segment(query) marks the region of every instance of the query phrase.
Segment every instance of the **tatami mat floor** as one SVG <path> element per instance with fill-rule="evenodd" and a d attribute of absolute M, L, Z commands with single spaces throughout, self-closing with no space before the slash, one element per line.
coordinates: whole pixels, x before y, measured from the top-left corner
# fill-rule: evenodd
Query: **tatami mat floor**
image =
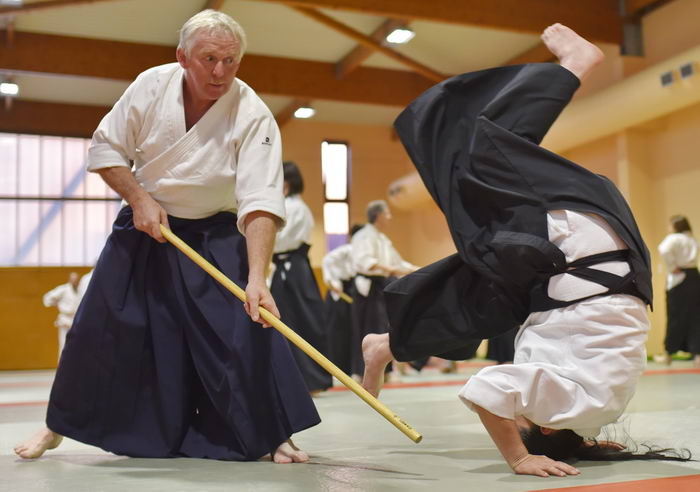
<path fill-rule="evenodd" d="M 382 399 L 390 408 L 424 435 L 423 443 L 414 444 L 349 391 L 337 390 L 324 393 L 315 400 L 324 423 L 295 437 L 295 442 L 313 457 L 309 464 L 277 465 L 267 462 L 241 463 L 191 459 L 134 459 L 112 455 L 96 448 L 67 440 L 56 450 L 35 461 L 22 461 L 11 452 L 15 442 L 30 435 L 42 425 L 53 371 L 0 372 L 0 491 L 32 492 L 37 491 L 247 491 L 412 491 L 416 490 L 453 491 L 526 491 L 552 489 L 587 491 L 700 491 L 700 461 L 684 463 L 663 462 L 579 463 L 582 474 L 575 477 L 543 479 L 512 474 L 474 414 L 467 410 L 456 396 L 459 385 L 479 368 L 479 362 L 461 364 L 458 374 L 443 375 L 431 368 L 422 374 L 404 376 L 402 384 L 393 385 L 382 392 Z M 692 369 L 688 362 L 675 362 L 670 370 L 651 362 L 623 422 L 613 428 L 619 438 L 627 430 L 636 442 L 690 449 L 700 460 L 700 370 Z"/>

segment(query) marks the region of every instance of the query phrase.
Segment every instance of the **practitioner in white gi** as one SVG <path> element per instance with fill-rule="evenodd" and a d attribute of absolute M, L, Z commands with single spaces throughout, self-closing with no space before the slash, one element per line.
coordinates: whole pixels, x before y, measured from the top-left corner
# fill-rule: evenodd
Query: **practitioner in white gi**
<path fill-rule="evenodd" d="M 594 440 L 604 425 L 617 421 L 631 399 L 646 362 L 645 343 L 649 326 L 646 306 L 652 298 L 649 255 L 628 205 L 616 187 L 609 181 L 537 145 L 589 72 L 603 60 L 601 51 L 565 26 L 556 24 L 545 29 L 542 39 L 561 64 L 535 64 L 503 67 L 456 76 L 426 91 L 401 114 L 394 125 L 427 187 L 447 219 L 458 253 L 392 283 L 385 292 L 391 325 L 390 334 L 367 336 L 363 342 L 366 369 L 363 385 L 377 395 L 384 367 L 393 357 L 403 361 L 428 354 L 457 359 L 480 343 L 520 325 L 515 344 L 514 363 L 483 368 L 458 393 L 463 402 L 477 414 L 513 472 L 540 476 L 576 474 L 580 471 L 562 460 L 688 459 L 654 450 L 638 455 L 626 451 L 617 443 Z"/>
<path fill-rule="evenodd" d="M 691 228 L 687 218 L 681 215 L 671 217 L 669 225 L 670 233 L 660 244 L 658 249 L 667 269 L 666 295 L 667 311 L 667 328 L 664 344 L 666 352 L 662 360 L 670 366 L 672 354 L 680 350 L 693 354 L 693 362 L 695 367 L 700 367 L 700 277 L 697 267 L 698 245 L 692 234 Z"/>
<path fill-rule="evenodd" d="M 376 200 L 369 203 L 366 210 L 368 223 L 353 235 L 351 242 L 352 262 L 356 272 L 354 301 L 352 308 L 353 335 L 352 350 L 352 375 L 363 375 L 364 367 L 361 345 L 364 337 L 370 333 L 386 333 L 389 327 L 384 298 L 383 289 L 393 280 L 416 270 L 416 266 L 404 260 L 394 247 L 392 242 L 384 233 L 392 218 L 388 204 L 383 200 Z"/>
<path fill-rule="evenodd" d="M 329 358 L 342 370 L 348 374 L 352 373 L 351 355 L 352 339 L 352 305 L 341 298 L 341 293 L 352 298 L 355 289 L 354 280 L 356 274 L 352 260 L 352 247 L 350 243 L 346 243 L 335 248 L 324 256 L 322 263 L 322 270 L 323 280 L 328 289 L 326 297 L 326 319 L 329 343 Z M 361 225 L 356 224 L 351 227 L 350 234 L 350 240 L 361 229 Z"/>
<path fill-rule="evenodd" d="M 327 355 L 328 351 L 327 326 L 324 320 L 323 304 L 318 285 L 311 266 L 308 255 L 314 221 L 310 210 L 301 197 L 304 187 L 302 174 L 294 162 L 288 161 L 283 163 L 285 204 L 287 219 L 285 226 L 278 232 L 275 242 L 272 259 L 275 267 L 271 284 L 271 291 L 276 301 L 282 320 L 322 354 Z M 299 348 L 290 344 L 292 352 L 309 391 L 313 395 L 332 387 L 332 376 Z"/>
<path fill-rule="evenodd" d="M 82 296 L 79 287 L 79 275 L 75 272 L 70 272 L 68 283 L 57 286 L 43 296 L 43 303 L 45 307 L 49 307 L 56 306 L 59 312 L 54 324 L 58 329 L 58 340 L 59 346 L 58 353 L 59 359 L 64 347 L 66 336 L 72 325 L 74 317 L 80 302 Z"/>
<path fill-rule="evenodd" d="M 263 277 L 270 260 L 275 233 L 285 218 L 280 135 L 273 116 L 253 90 L 236 76 L 245 48 L 245 33 L 229 15 L 207 9 L 191 17 L 181 29 L 176 62 L 148 69 L 137 77 L 97 128 L 88 153 L 87 170 L 97 173 L 126 200 L 98 262 L 65 347 L 51 393 L 45 428 L 14 449 L 22 458 L 35 458 L 58 445 L 64 435 L 120 455 L 147 457 L 193 457 L 244 461 L 269 456 L 277 463 L 304 462 L 309 457 L 292 443 L 290 435 L 317 424 L 320 420 L 284 337 L 277 331 L 260 327 L 259 305 L 280 316 Z M 248 301 L 243 305 L 161 236 L 160 224 L 170 228 L 233 281 L 244 285 Z"/>

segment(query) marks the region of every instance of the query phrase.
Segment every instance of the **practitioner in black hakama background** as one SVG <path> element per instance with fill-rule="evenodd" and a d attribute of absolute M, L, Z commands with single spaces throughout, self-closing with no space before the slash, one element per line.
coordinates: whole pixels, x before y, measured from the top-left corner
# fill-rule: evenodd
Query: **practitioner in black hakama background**
<path fill-rule="evenodd" d="M 697 268 L 698 245 L 692 234 L 691 227 L 686 217 L 679 215 L 671 217 L 669 226 L 670 232 L 657 248 L 667 268 L 666 294 L 667 312 L 667 329 L 664 342 L 665 354 L 662 359 L 667 365 L 671 365 L 671 356 L 678 351 L 682 350 L 693 354 L 693 363 L 695 367 L 700 367 L 700 275 Z"/>
<path fill-rule="evenodd" d="M 352 304 L 341 298 L 340 294 L 343 293 L 352 299 L 355 289 L 354 284 L 355 272 L 352 261 L 352 248 L 350 243 L 346 243 L 335 248 L 324 256 L 322 263 L 323 280 L 328 289 L 325 302 L 325 313 L 326 319 L 330 360 L 348 375 L 352 373 L 351 355 L 352 339 Z M 363 226 L 355 223 L 350 230 L 350 240 Z"/>
<path fill-rule="evenodd" d="M 328 354 L 327 326 L 324 319 L 324 304 L 320 294 L 319 288 L 309 261 L 310 238 L 314 223 L 311 212 L 300 196 L 304 188 L 303 178 L 296 164 L 290 161 L 283 163 L 285 204 L 287 217 L 285 226 L 277 233 L 273 255 L 274 271 L 271 284 L 271 291 L 281 315 L 281 320 L 324 355 Z M 332 387 L 332 376 L 295 345 L 289 345 L 309 391 L 314 394 Z"/>
<path fill-rule="evenodd" d="M 353 330 L 352 355 L 352 375 L 359 377 L 364 373 L 364 364 L 361 347 L 363 338 L 369 333 L 387 333 L 389 326 L 383 290 L 391 281 L 416 270 L 416 266 L 404 260 L 393 246 L 392 242 L 384 233 L 392 217 L 388 204 L 383 200 L 377 200 L 369 203 L 367 207 L 367 215 L 368 223 L 354 235 L 351 242 L 353 266 L 356 272 L 352 314 Z M 392 367 L 388 366 L 386 370 L 390 372 Z"/>

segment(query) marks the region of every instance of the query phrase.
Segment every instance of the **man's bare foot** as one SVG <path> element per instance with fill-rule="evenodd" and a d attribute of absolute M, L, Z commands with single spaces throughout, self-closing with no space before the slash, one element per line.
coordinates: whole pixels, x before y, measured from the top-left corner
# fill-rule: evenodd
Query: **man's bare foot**
<path fill-rule="evenodd" d="M 362 340 L 362 349 L 365 368 L 362 382 L 362 386 L 371 394 L 377 398 L 384 378 L 384 371 L 387 365 L 393 358 L 389 344 L 389 334 L 369 334 Z"/>
<path fill-rule="evenodd" d="M 541 38 L 547 47 L 558 59 L 562 67 L 566 68 L 579 78 L 579 80 L 583 80 L 595 67 L 603 61 L 604 56 L 601 50 L 596 46 L 580 36 L 573 30 L 561 24 L 557 23 L 546 28 L 541 36 Z"/>
<path fill-rule="evenodd" d="M 696 354 L 693 359 L 693 364 L 694 368 L 700 368 L 700 354 Z"/>
<path fill-rule="evenodd" d="M 288 440 L 280 445 L 275 451 L 273 455 L 273 461 L 276 463 L 297 463 L 306 462 L 309 460 L 309 456 L 295 445 L 290 438 Z"/>
<path fill-rule="evenodd" d="M 39 458 L 47 450 L 54 449 L 59 446 L 62 441 L 63 437 L 47 428 L 44 428 L 29 439 L 15 446 L 14 450 L 17 455 L 25 459 L 32 459 Z"/>

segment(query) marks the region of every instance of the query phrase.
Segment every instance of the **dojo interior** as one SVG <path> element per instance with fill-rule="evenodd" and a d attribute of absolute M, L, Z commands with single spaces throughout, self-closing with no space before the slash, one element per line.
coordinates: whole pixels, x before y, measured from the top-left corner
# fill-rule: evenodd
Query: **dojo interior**
<path fill-rule="evenodd" d="M 149 460 L 119 457 L 70 440 L 38 460 L 24 463 L 12 453 L 13 445 L 42 424 L 57 357 L 56 310 L 42 307 L 42 294 L 67 280 L 69 272 L 87 273 L 92 267 L 120 203 L 113 193 L 80 170 L 94 127 L 137 74 L 149 67 L 174 61 L 178 29 L 186 19 L 203 8 L 219 9 L 233 16 L 246 30 L 249 45 L 238 76 L 256 90 L 275 116 L 282 134 L 284 159 L 297 162 L 306 181 L 303 196 L 315 218 L 310 259 L 319 280 L 322 257 L 352 223 L 365 223 L 365 207 L 370 200 L 387 199 L 394 216 L 387 233 L 402 256 L 416 265 L 425 266 L 455 251 L 445 220 L 421 183 L 391 125 L 403 107 L 434 83 L 451 75 L 500 65 L 552 61 L 538 33 L 552 22 L 564 23 L 598 44 L 607 56 L 603 64 L 584 84 L 542 143 L 545 147 L 615 182 L 630 204 L 651 254 L 655 297 L 648 343 L 649 365 L 622 423 L 614 429 L 638 442 L 691 450 L 700 460 L 700 371 L 681 355 L 668 367 L 652 360 L 662 353 L 666 322 L 665 269 L 656 247 L 668 232 L 668 217 L 681 213 L 700 228 L 700 164 L 697 153 L 700 130 L 700 2 L 696 0 L 590 0 L 585 2 L 412 0 L 173 0 L 0 1 L 0 82 L 18 87 L 18 94 L 0 94 L 0 214 L 4 223 L 0 248 L 0 490 L 378 490 L 462 490 L 473 486 L 485 490 L 697 490 L 700 486 L 700 464 L 663 462 L 582 463 L 579 477 L 541 479 L 512 475 L 475 415 L 466 409 L 455 393 L 471 374 L 490 362 L 481 357 L 459 363 L 457 373 L 446 375 L 433 366 L 383 390 L 382 400 L 425 436 L 416 446 L 339 384 L 315 400 L 324 423 L 298 436 L 298 443 L 311 454 L 311 463 L 290 466 L 183 459 Z M 323 179 L 323 154 L 328 145 L 345 145 L 347 198 L 329 198 Z M 411 28 L 416 37 L 404 45 L 386 44 L 382 38 L 397 25 Z M 346 203 L 347 217 L 340 225 L 325 216 L 330 202 Z M 308 119 L 293 117 L 299 107 L 312 107 L 316 113 Z"/>

